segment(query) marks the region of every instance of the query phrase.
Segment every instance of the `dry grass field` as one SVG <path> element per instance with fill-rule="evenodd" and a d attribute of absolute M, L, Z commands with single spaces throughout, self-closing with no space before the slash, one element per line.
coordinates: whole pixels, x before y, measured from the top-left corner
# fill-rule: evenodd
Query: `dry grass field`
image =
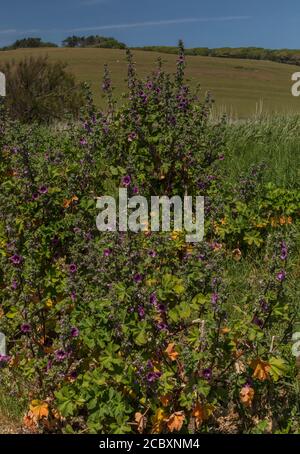
<path fill-rule="evenodd" d="M 234 118 L 244 118 L 254 114 L 263 112 L 268 114 L 279 113 L 283 114 L 300 112 L 300 99 L 291 96 L 291 74 L 298 71 L 300 67 L 271 62 L 194 56 L 195 57 L 187 57 L 187 74 L 193 86 L 200 84 L 203 92 L 211 90 L 216 101 L 216 109 L 219 114 L 225 112 Z M 29 55 L 48 55 L 51 60 L 59 60 L 67 63 L 70 71 L 74 73 L 79 81 L 85 81 L 89 82 L 95 95 L 96 102 L 101 106 L 103 102 L 100 88 L 104 64 L 108 64 L 110 68 L 117 98 L 127 89 L 124 81 L 126 74 L 125 52 L 120 50 L 89 48 L 81 49 L 49 48 L 47 49 L 25 49 L 0 52 L 0 63 L 13 59 L 18 60 Z M 176 56 L 167 54 L 161 54 L 153 52 L 135 51 L 134 55 L 139 75 L 147 75 L 155 65 L 156 58 L 161 57 L 167 70 L 171 71 L 175 69 L 176 61 Z"/>

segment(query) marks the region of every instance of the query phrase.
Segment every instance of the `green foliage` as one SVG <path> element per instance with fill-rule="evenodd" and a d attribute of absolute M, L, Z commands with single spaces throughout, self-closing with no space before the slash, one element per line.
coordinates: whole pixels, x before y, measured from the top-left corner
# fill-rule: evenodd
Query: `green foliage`
<path fill-rule="evenodd" d="M 83 36 L 79 37 L 74 35 L 63 40 L 63 46 L 72 48 L 79 47 L 83 48 L 88 47 L 110 48 L 113 49 L 125 49 L 126 45 L 112 37 L 105 37 L 97 35 Z"/>
<path fill-rule="evenodd" d="M 255 47 L 249 47 L 233 48 L 229 47 L 219 48 L 214 48 L 198 47 L 196 48 L 192 48 L 186 49 L 186 55 L 197 56 L 205 56 L 227 58 L 262 60 L 268 60 L 288 64 L 300 65 L 300 50 L 280 49 L 278 50 Z M 176 46 L 145 46 L 141 48 L 136 48 L 148 51 L 161 52 L 171 54 L 176 54 L 177 50 Z"/>
<path fill-rule="evenodd" d="M 34 125 L 27 126 L 11 120 L 2 107 L 0 122 L 0 329 L 7 335 L 8 356 L 1 357 L 1 378 L 11 394 L 30 399 L 25 420 L 31 430 L 72 433 L 109 433 L 221 432 L 224 419 L 236 414 L 234 431 L 299 431 L 299 419 L 297 369 L 291 353 L 290 339 L 294 322 L 299 318 L 299 190 L 266 183 L 263 178 L 264 168 L 252 168 L 238 179 L 228 178 L 222 163 L 228 147 L 226 121 L 210 122 L 211 97 L 200 100 L 184 82 L 185 58 L 180 44 L 176 74 L 165 73 L 160 62 L 156 70 L 144 81 L 137 77 L 132 56 L 128 51 L 128 97 L 117 109 L 107 70 L 102 86 L 109 105 L 105 112 L 97 111 L 86 86 L 87 102 L 81 112 L 81 119 L 62 131 Z M 96 225 L 96 197 L 105 194 L 117 197 L 119 187 L 127 186 L 129 196 L 139 193 L 150 199 L 151 195 L 205 195 L 205 241 L 193 245 L 185 243 L 185 232 L 98 232 Z M 277 427 L 269 429 L 265 421 L 276 420 Z"/>
<path fill-rule="evenodd" d="M 61 63 L 50 63 L 46 57 L 40 57 L 36 58 L 30 57 L 23 60 L 18 63 L 12 62 L 5 64 L 0 69 L 5 73 L 7 82 L 7 93 L 6 102 L 11 117 L 25 123 L 35 122 L 42 123 L 49 123 L 54 120 L 63 120 L 68 113 L 74 117 L 78 116 L 80 107 L 83 101 L 81 89 L 77 85 L 73 76 L 65 71 L 65 65 Z"/>
<path fill-rule="evenodd" d="M 43 42 L 41 38 L 33 37 L 28 37 L 30 38 L 25 38 L 18 40 L 15 41 L 12 45 L 4 47 L 0 50 L 11 50 L 27 48 L 39 48 L 58 47 L 57 45 L 49 42 Z"/>

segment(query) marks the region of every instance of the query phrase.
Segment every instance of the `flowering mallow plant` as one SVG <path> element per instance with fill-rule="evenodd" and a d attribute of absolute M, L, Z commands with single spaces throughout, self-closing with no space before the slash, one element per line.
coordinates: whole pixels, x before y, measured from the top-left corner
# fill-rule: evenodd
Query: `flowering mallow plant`
<path fill-rule="evenodd" d="M 137 77 L 132 55 L 128 52 L 128 91 L 121 106 L 117 108 L 107 68 L 102 87 L 109 103 L 105 111 L 97 111 L 86 86 L 87 98 L 80 125 L 72 124 L 62 130 L 46 129 L 33 125 L 26 127 L 10 121 L 2 105 L 0 122 L 0 330 L 6 337 L 7 353 L 0 357 L 1 392 L 23 404 L 25 427 L 32 432 L 103 433 L 173 433 L 277 431 L 299 431 L 299 414 L 297 403 L 297 369 L 290 342 L 298 315 L 299 292 L 296 279 L 299 192 L 265 185 L 253 169 L 239 181 L 229 182 L 220 167 L 228 152 L 224 138 L 227 122 L 210 121 L 211 99 L 192 92 L 185 78 L 185 56 L 181 45 L 175 74 L 167 74 L 159 61 L 156 71 L 144 80 Z M 95 221 L 99 213 L 97 198 L 104 196 L 120 202 L 120 190 L 126 192 L 126 199 L 141 195 L 147 200 L 149 219 L 155 216 L 150 197 L 204 197 L 205 237 L 199 242 L 186 242 L 187 226 L 176 226 L 171 219 L 171 230 L 153 229 L 146 225 L 137 231 L 126 229 L 99 231 Z M 196 222 L 195 212 L 191 211 L 191 222 Z M 116 221 L 120 222 L 120 213 L 116 211 Z"/>

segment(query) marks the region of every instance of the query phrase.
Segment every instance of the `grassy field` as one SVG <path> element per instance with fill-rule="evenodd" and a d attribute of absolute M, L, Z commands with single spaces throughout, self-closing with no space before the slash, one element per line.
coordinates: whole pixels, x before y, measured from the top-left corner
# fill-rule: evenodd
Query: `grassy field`
<path fill-rule="evenodd" d="M 291 74 L 299 70 L 298 66 L 287 65 L 273 62 L 205 57 L 194 56 L 196 57 L 187 57 L 187 74 L 193 86 L 200 84 L 203 92 L 211 90 L 216 101 L 216 112 L 221 113 L 225 112 L 234 118 L 244 118 L 261 112 L 270 114 L 277 113 L 283 114 L 300 112 L 300 100 L 291 96 Z M 66 62 L 79 81 L 87 81 L 91 84 L 96 100 L 99 105 L 103 104 L 100 88 L 104 64 L 108 64 L 111 71 L 117 97 L 127 88 L 124 81 L 126 77 L 125 52 L 121 50 L 101 49 L 74 49 L 50 48 L 48 49 L 28 49 L 0 52 L 0 63 L 13 59 L 18 60 L 26 56 L 48 55 L 51 60 L 58 60 Z M 139 75 L 146 75 L 153 68 L 158 57 L 162 57 L 167 71 L 174 71 L 176 62 L 176 56 L 172 55 L 141 51 L 135 51 L 134 55 Z"/>
<path fill-rule="evenodd" d="M 258 119 L 250 119 L 244 122 L 236 122 L 228 126 L 226 136 L 227 148 L 228 150 L 226 158 L 222 164 L 227 180 L 236 181 L 244 171 L 246 173 L 251 166 L 264 163 L 266 167 L 264 173 L 264 178 L 266 182 L 271 182 L 276 185 L 282 187 L 299 187 L 300 175 L 300 119 L 299 115 L 284 116 L 277 115 L 273 116 L 263 116 Z"/>

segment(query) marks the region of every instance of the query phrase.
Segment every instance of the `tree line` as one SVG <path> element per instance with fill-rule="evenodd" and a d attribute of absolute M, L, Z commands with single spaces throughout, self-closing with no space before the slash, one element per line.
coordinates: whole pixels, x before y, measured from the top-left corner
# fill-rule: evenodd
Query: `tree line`
<path fill-rule="evenodd" d="M 300 65 L 300 50 L 284 49 L 269 49 L 257 47 L 245 47 L 235 48 L 225 47 L 219 48 L 197 47 L 193 48 L 185 49 L 185 54 L 192 56 L 203 56 L 227 58 L 247 59 L 256 60 L 267 60 L 282 63 Z M 172 54 L 176 54 L 178 49 L 174 46 L 146 46 L 137 48 L 138 50 L 151 51 Z"/>
<path fill-rule="evenodd" d="M 269 49 L 258 47 L 244 47 L 234 48 L 226 47 L 218 48 L 197 47 L 193 48 L 189 48 L 185 50 L 186 55 L 195 56 L 203 56 L 227 58 L 247 59 L 256 60 L 266 60 L 289 64 L 300 65 L 300 50 L 284 49 Z M 127 45 L 111 37 L 105 37 L 97 35 L 81 36 L 72 35 L 66 38 L 62 42 L 62 46 L 69 48 L 85 48 L 89 47 L 119 49 L 125 49 Z M 12 45 L 4 47 L 0 50 L 12 50 L 22 48 L 59 47 L 58 45 L 50 42 L 45 42 L 40 38 L 34 37 L 30 37 L 15 41 Z M 146 46 L 133 48 L 138 50 L 151 51 L 172 54 L 176 54 L 178 50 L 176 46 Z"/>
<path fill-rule="evenodd" d="M 106 48 L 125 49 L 126 45 L 112 37 L 105 37 L 97 35 L 83 36 L 77 36 L 73 35 L 73 36 L 68 37 L 62 41 L 62 47 L 77 48 L 93 47 Z M 50 42 L 45 42 L 40 38 L 32 37 L 17 40 L 12 44 L 8 46 L 1 48 L 1 50 L 13 50 L 23 48 L 30 48 L 53 47 L 58 47 L 58 45 Z"/>

